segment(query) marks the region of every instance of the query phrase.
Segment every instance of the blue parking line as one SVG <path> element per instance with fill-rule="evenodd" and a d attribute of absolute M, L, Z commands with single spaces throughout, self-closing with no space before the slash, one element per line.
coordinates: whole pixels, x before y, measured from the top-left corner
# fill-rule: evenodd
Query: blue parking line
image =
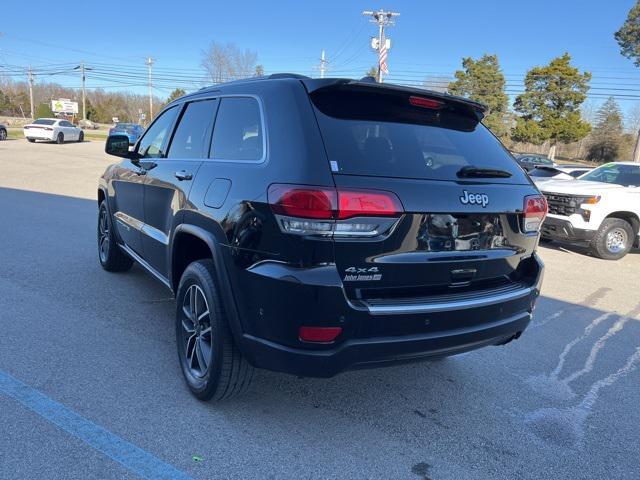
<path fill-rule="evenodd" d="M 122 465 L 126 469 L 144 478 L 151 479 L 190 479 L 188 475 L 133 444 L 128 442 L 78 414 L 31 387 L 16 379 L 7 373 L 0 371 L 0 393 L 12 398 L 24 406 L 101 453 Z"/>

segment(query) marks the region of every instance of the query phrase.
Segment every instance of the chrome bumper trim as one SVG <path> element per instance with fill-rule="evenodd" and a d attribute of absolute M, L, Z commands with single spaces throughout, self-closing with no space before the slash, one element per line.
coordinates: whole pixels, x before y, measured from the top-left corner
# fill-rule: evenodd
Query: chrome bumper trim
<path fill-rule="evenodd" d="M 508 292 L 491 295 L 480 296 L 476 298 L 454 301 L 425 303 L 409 305 L 372 305 L 365 303 L 367 309 L 371 315 L 408 314 L 431 313 L 482 307 L 513 300 L 527 296 L 536 290 L 533 286 Z"/>

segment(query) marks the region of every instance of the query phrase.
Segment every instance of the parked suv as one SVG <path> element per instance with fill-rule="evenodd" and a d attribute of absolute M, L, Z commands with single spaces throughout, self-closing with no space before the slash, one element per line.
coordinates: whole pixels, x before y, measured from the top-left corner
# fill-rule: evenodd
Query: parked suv
<path fill-rule="evenodd" d="M 99 181 L 99 261 L 107 271 L 127 271 L 135 260 L 173 292 L 176 298 L 176 333 L 180 364 L 190 390 L 201 399 L 220 399 L 234 395 L 248 386 L 254 366 L 304 376 L 329 377 L 347 369 L 452 355 L 489 345 L 502 345 L 520 336 L 529 323 L 542 279 L 543 266 L 535 252 L 547 202 L 497 139 L 481 123 L 483 106 L 464 99 L 424 90 L 341 79 L 316 79 L 284 74 L 209 87 L 181 98 L 166 106 L 130 152 L 127 136 L 113 135 L 107 139 L 106 152 L 125 159 L 109 167 Z"/>

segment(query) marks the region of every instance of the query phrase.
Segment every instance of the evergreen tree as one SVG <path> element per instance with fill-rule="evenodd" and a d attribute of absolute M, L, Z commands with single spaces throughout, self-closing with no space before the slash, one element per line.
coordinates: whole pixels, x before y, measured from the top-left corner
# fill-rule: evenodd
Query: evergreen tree
<path fill-rule="evenodd" d="M 589 160 L 601 162 L 617 161 L 622 141 L 623 129 L 623 119 L 618 105 L 611 96 L 602 106 L 598 111 L 595 118 L 595 126 L 592 135 L 593 140 L 589 147 L 587 157 Z"/>
<path fill-rule="evenodd" d="M 10 97 L 0 90 L 0 114 L 11 115 L 13 112 L 14 105 L 13 107 Z"/>
<path fill-rule="evenodd" d="M 497 56 L 484 54 L 480 59 L 464 58 L 462 62 L 463 69 L 455 72 L 456 81 L 449 83 L 448 91 L 452 94 L 464 96 L 472 100 L 485 104 L 488 108 L 488 115 L 484 118 L 483 123 L 492 130 L 495 135 L 500 137 L 507 134 L 506 115 L 508 108 L 508 97 L 505 92 L 505 79 L 499 64 Z"/>
<path fill-rule="evenodd" d="M 580 73 L 578 69 L 570 65 L 570 55 L 566 52 L 563 56 L 553 59 L 547 66 L 530 69 L 525 78 L 525 92 L 516 98 L 514 109 L 520 114 L 512 131 L 512 137 L 514 141 L 530 142 L 539 145 L 546 141 L 551 142 L 550 158 L 554 159 L 556 143 L 569 143 L 577 141 L 585 137 L 590 131 L 590 125 L 581 119 L 580 106 L 585 101 L 591 77 L 589 72 Z"/>
<path fill-rule="evenodd" d="M 37 118 L 50 118 L 54 117 L 54 115 L 51 109 L 51 107 L 49 103 L 42 103 L 37 106 L 35 114 L 36 119 Z"/>
<path fill-rule="evenodd" d="M 638 1 L 631 9 L 626 20 L 622 26 L 614 35 L 615 38 L 621 49 L 621 54 L 626 57 L 633 60 L 636 66 L 640 66 L 640 1 Z"/>
<path fill-rule="evenodd" d="M 165 103 L 164 101 L 163 107 L 168 104 L 177 99 L 185 95 L 186 94 L 185 90 L 184 90 L 180 88 L 175 88 L 170 94 L 166 101 Z"/>
<path fill-rule="evenodd" d="M 371 66 L 370 68 L 365 74 L 366 77 L 370 77 L 377 78 L 378 71 L 378 67 L 374 65 L 375 66 Z"/>

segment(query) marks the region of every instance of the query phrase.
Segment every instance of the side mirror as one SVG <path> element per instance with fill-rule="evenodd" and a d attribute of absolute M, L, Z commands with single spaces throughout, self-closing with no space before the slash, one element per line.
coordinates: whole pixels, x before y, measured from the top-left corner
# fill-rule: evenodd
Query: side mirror
<path fill-rule="evenodd" d="M 108 135 L 105 146 L 105 152 L 108 154 L 120 157 L 132 159 L 133 160 L 137 158 L 136 153 L 129 150 L 129 140 L 127 136 L 119 134 L 112 135 Z"/>

